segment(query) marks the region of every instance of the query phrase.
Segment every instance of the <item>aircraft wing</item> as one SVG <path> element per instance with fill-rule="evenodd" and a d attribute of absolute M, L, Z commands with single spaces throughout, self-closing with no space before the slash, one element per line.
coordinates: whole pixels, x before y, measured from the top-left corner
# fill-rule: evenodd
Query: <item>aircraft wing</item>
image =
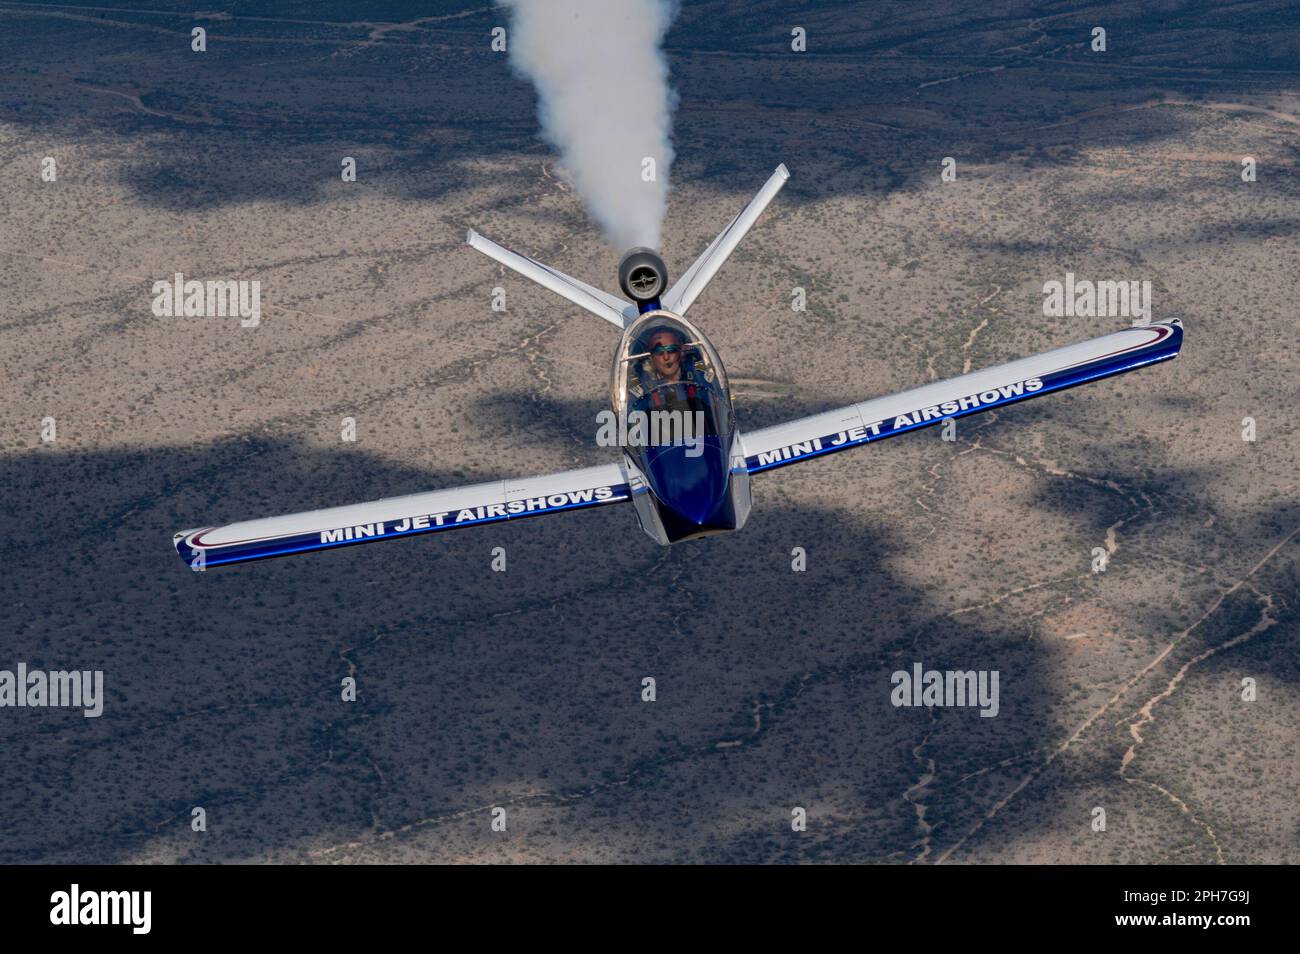
<path fill-rule="evenodd" d="M 620 330 L 639 315 L 637 307 L 631 303 L 580 281 L 533 259 L 507 249 L 471 230 L 467 231 L 467 243 L 502 264 L 585 309 L 616 325 Z"/>
<path fill-rule="evenodd" d="M 724 229 L 662 298 L 663 308 L 683 316 L 789 178 L 789 173 L 785 165 L 781 163 L 756 195 Z"/>
<path fill-rule="evenodd" d="M 965 415 L 1044 395 L 1176 357 L 1181 347 L 1183 332 L 1181 320 L 1135 327 L 965 375 L 740 435 L 748 473 L 757 473 L 875 441 Z"/>
<path fill-rule="evenodd" d="M 615 463 L 543 476 L 492 482 L 315 511 L 184 531 L 173 536 L 177 552 L 196 570 L 226 564 L 410 536 L 561 511 L 598 506 L 631 500 L 628 481 L 620 464 Z"/>

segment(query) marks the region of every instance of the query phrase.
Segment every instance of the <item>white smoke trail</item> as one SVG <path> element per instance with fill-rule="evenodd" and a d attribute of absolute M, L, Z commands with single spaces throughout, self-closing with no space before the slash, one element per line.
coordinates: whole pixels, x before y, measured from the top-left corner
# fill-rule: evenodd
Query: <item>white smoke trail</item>
<path fill-rule="evenodd" d="M 658 249 L 667 201 L 668 173 L 674 155 L 670 140 L 671 112 L 676 99 L 668 84 L 668 65 L 659 45 L 678 8 L 675 0 L 497 0 L 513 14 L 506 41 L 513 68 L 536 84 L 543 137 L 561 152 L 564 174 L 616 250 L 642 245 Z M 644 159 L 654 159 L 654 181 L 644 181 Z"/>

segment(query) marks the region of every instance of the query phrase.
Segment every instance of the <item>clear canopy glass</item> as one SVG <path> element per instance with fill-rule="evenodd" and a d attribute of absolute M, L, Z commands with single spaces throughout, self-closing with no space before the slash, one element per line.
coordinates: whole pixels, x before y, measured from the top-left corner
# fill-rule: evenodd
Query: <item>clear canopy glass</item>
<path fill-rule="evenodd" d="M 646 448 L 698 438 L 715 438 L 709 443 L 729 447 L 733 424 L 726 376 L 715 350 L 699 330 L 685 319 L 657 310 L 641 316 L 625 331 L 611 381 L 613 408 L 628 436 L 627 447 L 640 464 Z"/>

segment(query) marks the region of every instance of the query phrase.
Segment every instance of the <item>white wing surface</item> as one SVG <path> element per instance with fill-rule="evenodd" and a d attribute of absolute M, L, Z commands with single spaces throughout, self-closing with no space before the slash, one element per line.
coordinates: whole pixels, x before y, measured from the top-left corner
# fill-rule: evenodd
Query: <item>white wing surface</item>
<path fill-rule="evenodd" d="M 179 554 L 195 569 L 310 551 L 392 539 L 567 510 L 580 509 L 630 500 L 629 486 L 621 465 L 616 463 L 543 476 L 491 482 L 326 509 L 189 530 L 174 534 L 174 544 Z"/>
<path fill-rule="evenodd" d="M 683 316 L 789 178 L 789 171 L 781 163 L 757 194 L 724 229 L 662 298 L 662 306 L 669 311 Z"/>
<path fill-rule="evenodd" d="M 954 418 L 1069 388 L 1176 357 L 1181 347 L 1183 332 L 1181 320 L 1138 326 L 1002 365 L 744 434 L 741 438 L 748 472 L 752 474 L 872 442 Z"/>
<path fill-rule="evenodd" d="M 467 243 L 500 263 L 622 329 L 639 314 L 636 306 L 616 296 L 586 284 L 540 262 L 507 249 L 471 230 L 467 234 Z"/>

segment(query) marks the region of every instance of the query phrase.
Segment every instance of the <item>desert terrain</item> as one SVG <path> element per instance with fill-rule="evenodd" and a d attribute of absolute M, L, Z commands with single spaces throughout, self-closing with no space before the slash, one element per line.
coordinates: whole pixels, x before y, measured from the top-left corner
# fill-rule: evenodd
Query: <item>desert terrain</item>
<path fill-rule="evenodd" d="M 486 3 L 214 3 L 200 16 L 175 3 L 38 4 L 0 0 L 0 606 L 0 667 L 104 670 L 104 712 L 0 708 L 0 862 L 471 862 L 1294 863 L 1300 860 L 1300 539 L 1297 475 L 1300 236 L 1300 9 L 1282 2 L 1137 4 L 686 3 L 665 41 L 678 103 L 663 258 L 679 274 L 782 161 L 793 178 L 691 312 L 727 362 L 741 429 L 753 429 L 1126 328 L 1127 317 L 1045 317 L 1043 283 L 1066 278 L 1151 281 L 1154 319 L 1182 318 L 1187 336 L 1177 361 L 958 422 L 955 442 L 935 428 L 754 478 L 754 514 L 741 532 L 660 549 L 623 505 L 192 574 L 172 549 L 172 533 L 187 528 L 608 462 L 615 453 L 593 442 L 618 332 L 464 246 L 467 227 L 610 291 L 620 251 L 605 245 L 538 132 L 535 93 L 489 45 L 505 15 Z M 1000 710 L 894 707 L 890 674 L 913 667 L 1000 672 Z M 150 286 L 174 275 L 260 281 L 262 318 L 155 316 Z M 1089 49 L 1093 26 L 1107 29 L 1107 51 Z"/>

